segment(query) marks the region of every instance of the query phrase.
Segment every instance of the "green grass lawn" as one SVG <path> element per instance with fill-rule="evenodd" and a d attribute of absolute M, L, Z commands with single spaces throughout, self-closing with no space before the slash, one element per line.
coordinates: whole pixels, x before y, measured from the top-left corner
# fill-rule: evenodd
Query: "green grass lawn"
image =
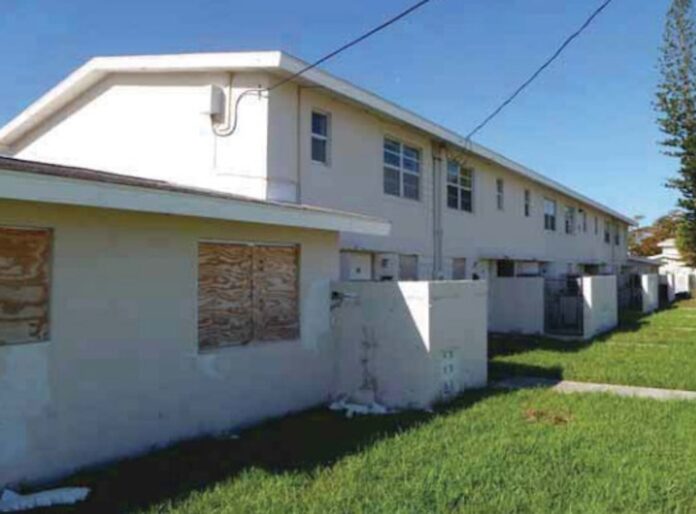
<path fill-rule="evenodd" d="M 67 480 L 67 484 L 87 485 L 95 489 L 89 501 L 77 507 L 46 511 L 53 513 L 77 512 L 174 513 L 314 512 L 319 513 L 375 512 L 482 512 L 499 513 L 594 512 L 599 513 L 696 512 L 696 407 L 693 403 L 621 398 L 602 395 L 563 395 L 546 390 L 503 392 L 488 391 L 467 393 L 452 404 L 431 414 L 407 413 L 390 416 L 347 419 L 323 409 L 289 417 L 243 432 L 239 440 L 206 440 L 188 443 Z"/>
<path fill-rule="evenodd" d="M 680 301 L 671 308 L 648 316 L 632 314 L 623 317 L 619 328 L 588 343 L 561 341 L 539 337 L 517 337 L 503 336 L 493 337 L 488 348 L 491 355 L 490 372 L 492 379 L 513 375 L 541 376 L 573 380 L 692 390 L 696 390 L 696 301 Z"/>

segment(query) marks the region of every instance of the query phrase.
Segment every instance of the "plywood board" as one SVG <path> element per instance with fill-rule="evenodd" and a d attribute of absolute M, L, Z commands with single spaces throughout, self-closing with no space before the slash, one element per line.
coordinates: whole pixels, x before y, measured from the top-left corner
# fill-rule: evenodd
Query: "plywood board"
<path fill-rule="evenodd" d="M 255 339 L 261 341 L 290 340 L 299 338 L 298 287 L 298 249 L 295 245 L 290 247 L 276 246 L 256 246 L 254 250 L 254 275 L 253 310 Z"/>
<path fill-rule="evenodd" d="M 249 343 L 253 338 L 252 309 L 252 247 L 243 245 L 208 243 L 200 243 L 199 249 L 198 304 L 198 327 L 200 348 L 204 348 Z"/>
<path fill-rule="evenodd" d="M 49 334 L 50 265 L 51 259 L 51 231 L 44 229 L 20 229 L 0 227 L 0 345 L 35 342 L 48 340 Z"/>

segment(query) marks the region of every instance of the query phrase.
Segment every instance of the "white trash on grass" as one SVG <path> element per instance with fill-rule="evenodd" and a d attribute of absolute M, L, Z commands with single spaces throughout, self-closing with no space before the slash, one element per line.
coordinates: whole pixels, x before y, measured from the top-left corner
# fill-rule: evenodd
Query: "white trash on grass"
<path fill-rule="evenodd" d="M 26 495 L 22 495 L 7 489 L 0 496 L 0 513 L 25 511 L 41 507 L 47 507 L 59 505 L 71 505 L 81 501 L 85 500 L 90 492 L 90 488 L 59 488 Z"/>
<path fill-rule="evenodd" d="M 345 400 L 346 399 L 341 399 L 330 404 L 329 409 L 333 411 L 345 411 L 346 417 L 351 418 L 356 414 L 361 415 L 386 415 L 395 413 L 395 411 L 391 410 L 384 406 L 375 402 L 372 402 L 365 404 L 352 403 Z"/>

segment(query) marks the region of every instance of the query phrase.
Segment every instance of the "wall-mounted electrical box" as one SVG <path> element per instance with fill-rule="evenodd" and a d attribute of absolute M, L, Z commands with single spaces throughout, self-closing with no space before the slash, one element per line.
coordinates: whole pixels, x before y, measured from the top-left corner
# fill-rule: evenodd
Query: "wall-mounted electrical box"
<path fill-rule="evenodd" d="M 216 85 L 208 85 L 204 87 L 204 93 L 201 111 L 202 113 L 216 118 L 220 118 L 224 117 L 226 96 L 222 88 Z"/>

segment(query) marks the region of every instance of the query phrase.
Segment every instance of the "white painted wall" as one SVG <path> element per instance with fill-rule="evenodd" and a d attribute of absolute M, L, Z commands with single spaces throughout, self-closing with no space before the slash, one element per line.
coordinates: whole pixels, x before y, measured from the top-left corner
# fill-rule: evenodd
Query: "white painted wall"
<path fill-rule="evenodd" d="M 343 282 L 334 284 L 333 290 L 345 296 L 334 310 L 334 333 L 337 345 L 336 364 L 337 373 L 333 392 L 336 397 L 344 396 L 362 402 L 375 400 L 387 406 L 405 408 L 422 408 L 461 390 L 486 385 L 487 376 L 486 282 L 460 281 L 456 282 Z"/>
<path fill-rule="evenodd" d="M 528 334 L 540 334 L 544 332 L 544 277 L 499 277 L 489 281 L 489 329 L 494 332 L 504 332 Z"/>
<path fill-rule="evenodd" d="M 429 135 L 377 115 L 317 88 L 302 88 L 290 83 L 266 96 L 249 95 L 240 102 L 238 130 L 230 137 L 214 136 L 209 117 L 201 113 L 208 102 L 206 85 L 227 86 L 229 78 L 226 73 L 195 73 L 143 74 L 113 74 L 52 118 L 47 124 L 18 143 L 13 150 L 18 157 L 58 162 L 133 174 L 264 198 L 294 201 L 372 215 L 393 221 L 392 233 L 388 238 L 342 233 L 341 248 L 418 256 L 420 279 L 433 278 L 435 254 L 434 194 L 439 200 L 444 242 L 442 260 L 446 278 L 451 277 L 451 259 L 466 257 L 469 277 L 482 259 L 507 257 L 516 260 L 549 260 L 548 273 L 553 276 L 568 273 L 568 266 L 586 263 L 604 264 L 603 271 L 617 271 L 626 259 L 626 225 L 621 223 L 621 245 L 604 243 L 604 226 L 610 219 L 589 206 L 533 182 L 501 166 L 478 157 L 464 156 L 450 148 L 447 155 L 459 158 L 474 169 L 474 213 L 454 211 L 446 207 L 446 162 L 442 163 L 442 179 L 435 185 L 432 140 Z M 386 135 L 421 149 L 421 201 L 413 201 L 383 194 L 383 140 Z M 328 166 L 310 161 L 310 125 L 312 108 L 331 114 L 330 162 Z M 237 73 L 233 83 L 233 99 L 246 90 L 271 83 L 276 79 L 264 73 Z M 574 235 L 564 234 L 564 206 L 583 208 L 587 214 L 587 232 L 578 213 Z M 543 197 L 557 200 L 557 231 L 551 232 L 543 229 Z M 505 182 L 505 210 L 496 210 L 495 181 L 499 178 Z M 524 217 L 524 191 L 529 188 L 532 196 L 531 217 Z"/>
<path fill-rule="evenodd" d="M 659 276 L 656 274 L 645 274 L 641 276 L 641 285 L 643 300 L 643 313 L 651 313 L 659 308 Z"/>
<path fill-rule="evenodd" d="M 597 335 L 608 331 L 616 327 L 618 322 L 617 280 L 616 276 L 593 276 L 582 278 L 582 285 L 584 300 L 584 338 L 589 339 Z"/>
<path fill-rule="evenodd" d="M 335 232 L 273 227 L 266 225 L 238 223 L 2 200 L 0 204 L 0 225 L 47 227 L 54 229 L 51 305 L 50 342 L 0 347 L 0 486 L 28 479 L 46 479 L 89 464 L 148 450 L 151 446 L 253 423 L 265 418 L 320 404 L 328 399 L 334 368 L 329 317 L 330 281 L 338 278 L 338 237 Z M 197 243 L 206 240 L 289 242 L 301 244 L 301 340 L 227 348 L 199 354 L 197 343 Z"/>

